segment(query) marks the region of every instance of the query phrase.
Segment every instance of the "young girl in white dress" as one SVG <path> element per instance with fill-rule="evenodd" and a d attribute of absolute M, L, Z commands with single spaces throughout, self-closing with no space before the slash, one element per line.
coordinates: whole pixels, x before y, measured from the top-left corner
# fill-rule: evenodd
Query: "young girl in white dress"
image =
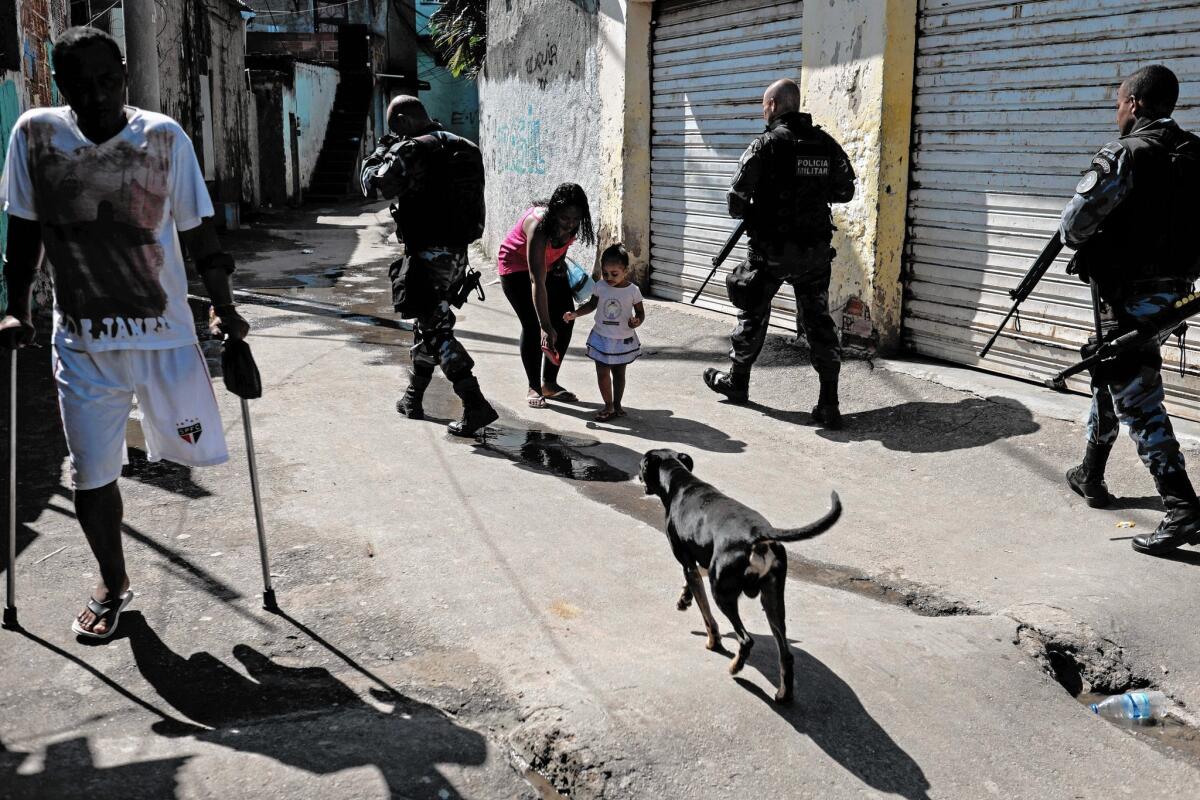
<path fill-rule="evenodd" d="M 629 256 L 623 245 L 618 243 L 606 248 L 601 257 L 602 280 L 595 285 L 592 297 L 575 311 L 564 314 L 564 320 L 569 321 L 596 311 L 594 326 L 587 341 L 586 352 L 596 363 L 598 384 L 605 406 L 594 418 L 602 422 L 626 414 L 621 404 L 626 384 L 625 367 L 640 355 L 640 342 L 635 331 L 645 319 L 642 295 L 638 287 L 630 281 Z"/>

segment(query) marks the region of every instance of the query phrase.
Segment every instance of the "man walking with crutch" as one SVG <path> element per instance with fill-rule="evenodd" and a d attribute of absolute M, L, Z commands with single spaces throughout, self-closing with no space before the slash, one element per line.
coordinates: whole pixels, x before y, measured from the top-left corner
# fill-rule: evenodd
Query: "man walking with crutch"
<path fill-rule="evenodd" d="M 105 640 L 115 632 L 120 613 L 133 598 L 121 543 L 123 508 L 117 482 L 125 453 L 125 427 L 136 393 L 149 456 L 195 467 L 223 463 L 228 457 L 219 411 L 187 301 L 187 281 L 179 240 L 186 244 L 213 304 L 212 331 L 231 340 L 242 340 L 250 328 L 234 307 L 229 276 L 235 268 L 231 257 L 221 251 L 210 219 L 214 212 L 191 141 L 171 118 L 125 105 L 126 71 L 120 48 L 111 36 L 94 28 L 76 27 L 65 31 L 54 44 L 55 81 L 68 107 L 31 109 L 14 126 L 0 187 L 0 203 L 9 219 L 5 274 L 10 306 L 0 325 L 0 347 L 8 349 L 31 344 L 30 291 L 33 274 L 44 252 L 54 285 L 53 366 L 74 485 L 76 514 L 98 564 L 101 578 L 71 626 L 80 637 Z"/>

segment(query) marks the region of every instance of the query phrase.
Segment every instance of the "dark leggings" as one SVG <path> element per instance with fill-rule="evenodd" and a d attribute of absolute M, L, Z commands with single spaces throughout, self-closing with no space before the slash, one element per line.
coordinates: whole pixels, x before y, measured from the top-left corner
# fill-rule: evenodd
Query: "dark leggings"
<path fill-rule="evenodd" d="M 532 295 L 533 288 L 528 272 L 504 274 L 500 278 L 503 291 L 521 322 L 520 349 L 522 362 L 530 389 L 540 392 L 542 384 L 556 385 L 559 368 L 541 353 L 541 329 Z M 566 275 L 547 272 L 546 279 L 548 309 L 556 336 L 555 350 L 564 357 L 571 339 L 574 323 L 563 321 L 563 315 L 575 308 Z"/>

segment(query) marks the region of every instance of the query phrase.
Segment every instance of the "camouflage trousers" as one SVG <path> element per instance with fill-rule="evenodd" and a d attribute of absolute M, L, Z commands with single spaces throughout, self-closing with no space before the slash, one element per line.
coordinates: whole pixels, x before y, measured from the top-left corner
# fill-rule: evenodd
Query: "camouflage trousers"
<path fill-rule="evenodd" d="M 447 379 L 456 381 L 470 376 L 475 363 L 453 332 L 456 319 L 449 301 L 450 287 L 462 279 L 469 266 L 465 250 L 426 249 L 405 257 L 414 259 L 413 270 L 419 269 L 430 290 L 430 299 L 433 304 L 415 318 L 414 333 L 415 342 L 411 354 L 414 373 L 431 376 L 436 366 L 440 366 Z"/>
<path fill-rule="evenodd" d="M 828 296 L 833 250 L 825 246 L 802 248 L 792 245 L 757 249 L 752 243 L 749 259 L 743 266 L 758 271 L 746 309 L 739 309 L 737 325 L 731 337 L 730 357 L 736 371 L 748 372 L 758 357 L 764 344 L 771 314 L 772 301 L 785 281 L 793 287 L 796 300 L 796 325 L 798 333 L 803 332 L 809 344 L 811 363 L 819 375 L 837 376 L 840 370 L 841 349 L 836 326 L 828 310 Z"/>
<path fill-rule="evenodd" d="M 1159 343 L 1155 342 L 1141 349 L 1125 355 L 1115 364 L 1092 375 L 1092 403 L 1087 425 L 1088 443 L 1110 448 L 1118 436 L 1121 422 L 1127 426 L 1142 461 L 1156 479 L 1185 470 L 1184 459 L 1164 405 L 1164 388 L 1161 374 L 1162 360 Z M 1146 318 L 1163 310 L 1181 296 L 1175 293 L 1159 293 L 1133 299 L 1124 305 L 1125 314 L 1135 320 Z"/>

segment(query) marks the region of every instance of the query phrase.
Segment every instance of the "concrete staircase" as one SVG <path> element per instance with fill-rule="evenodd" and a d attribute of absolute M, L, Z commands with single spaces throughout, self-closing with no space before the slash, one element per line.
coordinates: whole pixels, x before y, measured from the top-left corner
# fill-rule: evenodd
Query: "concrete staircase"
<path fill-rule="evenodd" d="M 362 73 L 344 73 L 338 86 L 324 142 L 304 198 L 306 202 L 330 202 L 340 200 L 359 193 L 356 171 L 361 150 L 360 143 L 366 131 L 366 124 L 370 108 L 372 87 L 370 77 Z"/>

